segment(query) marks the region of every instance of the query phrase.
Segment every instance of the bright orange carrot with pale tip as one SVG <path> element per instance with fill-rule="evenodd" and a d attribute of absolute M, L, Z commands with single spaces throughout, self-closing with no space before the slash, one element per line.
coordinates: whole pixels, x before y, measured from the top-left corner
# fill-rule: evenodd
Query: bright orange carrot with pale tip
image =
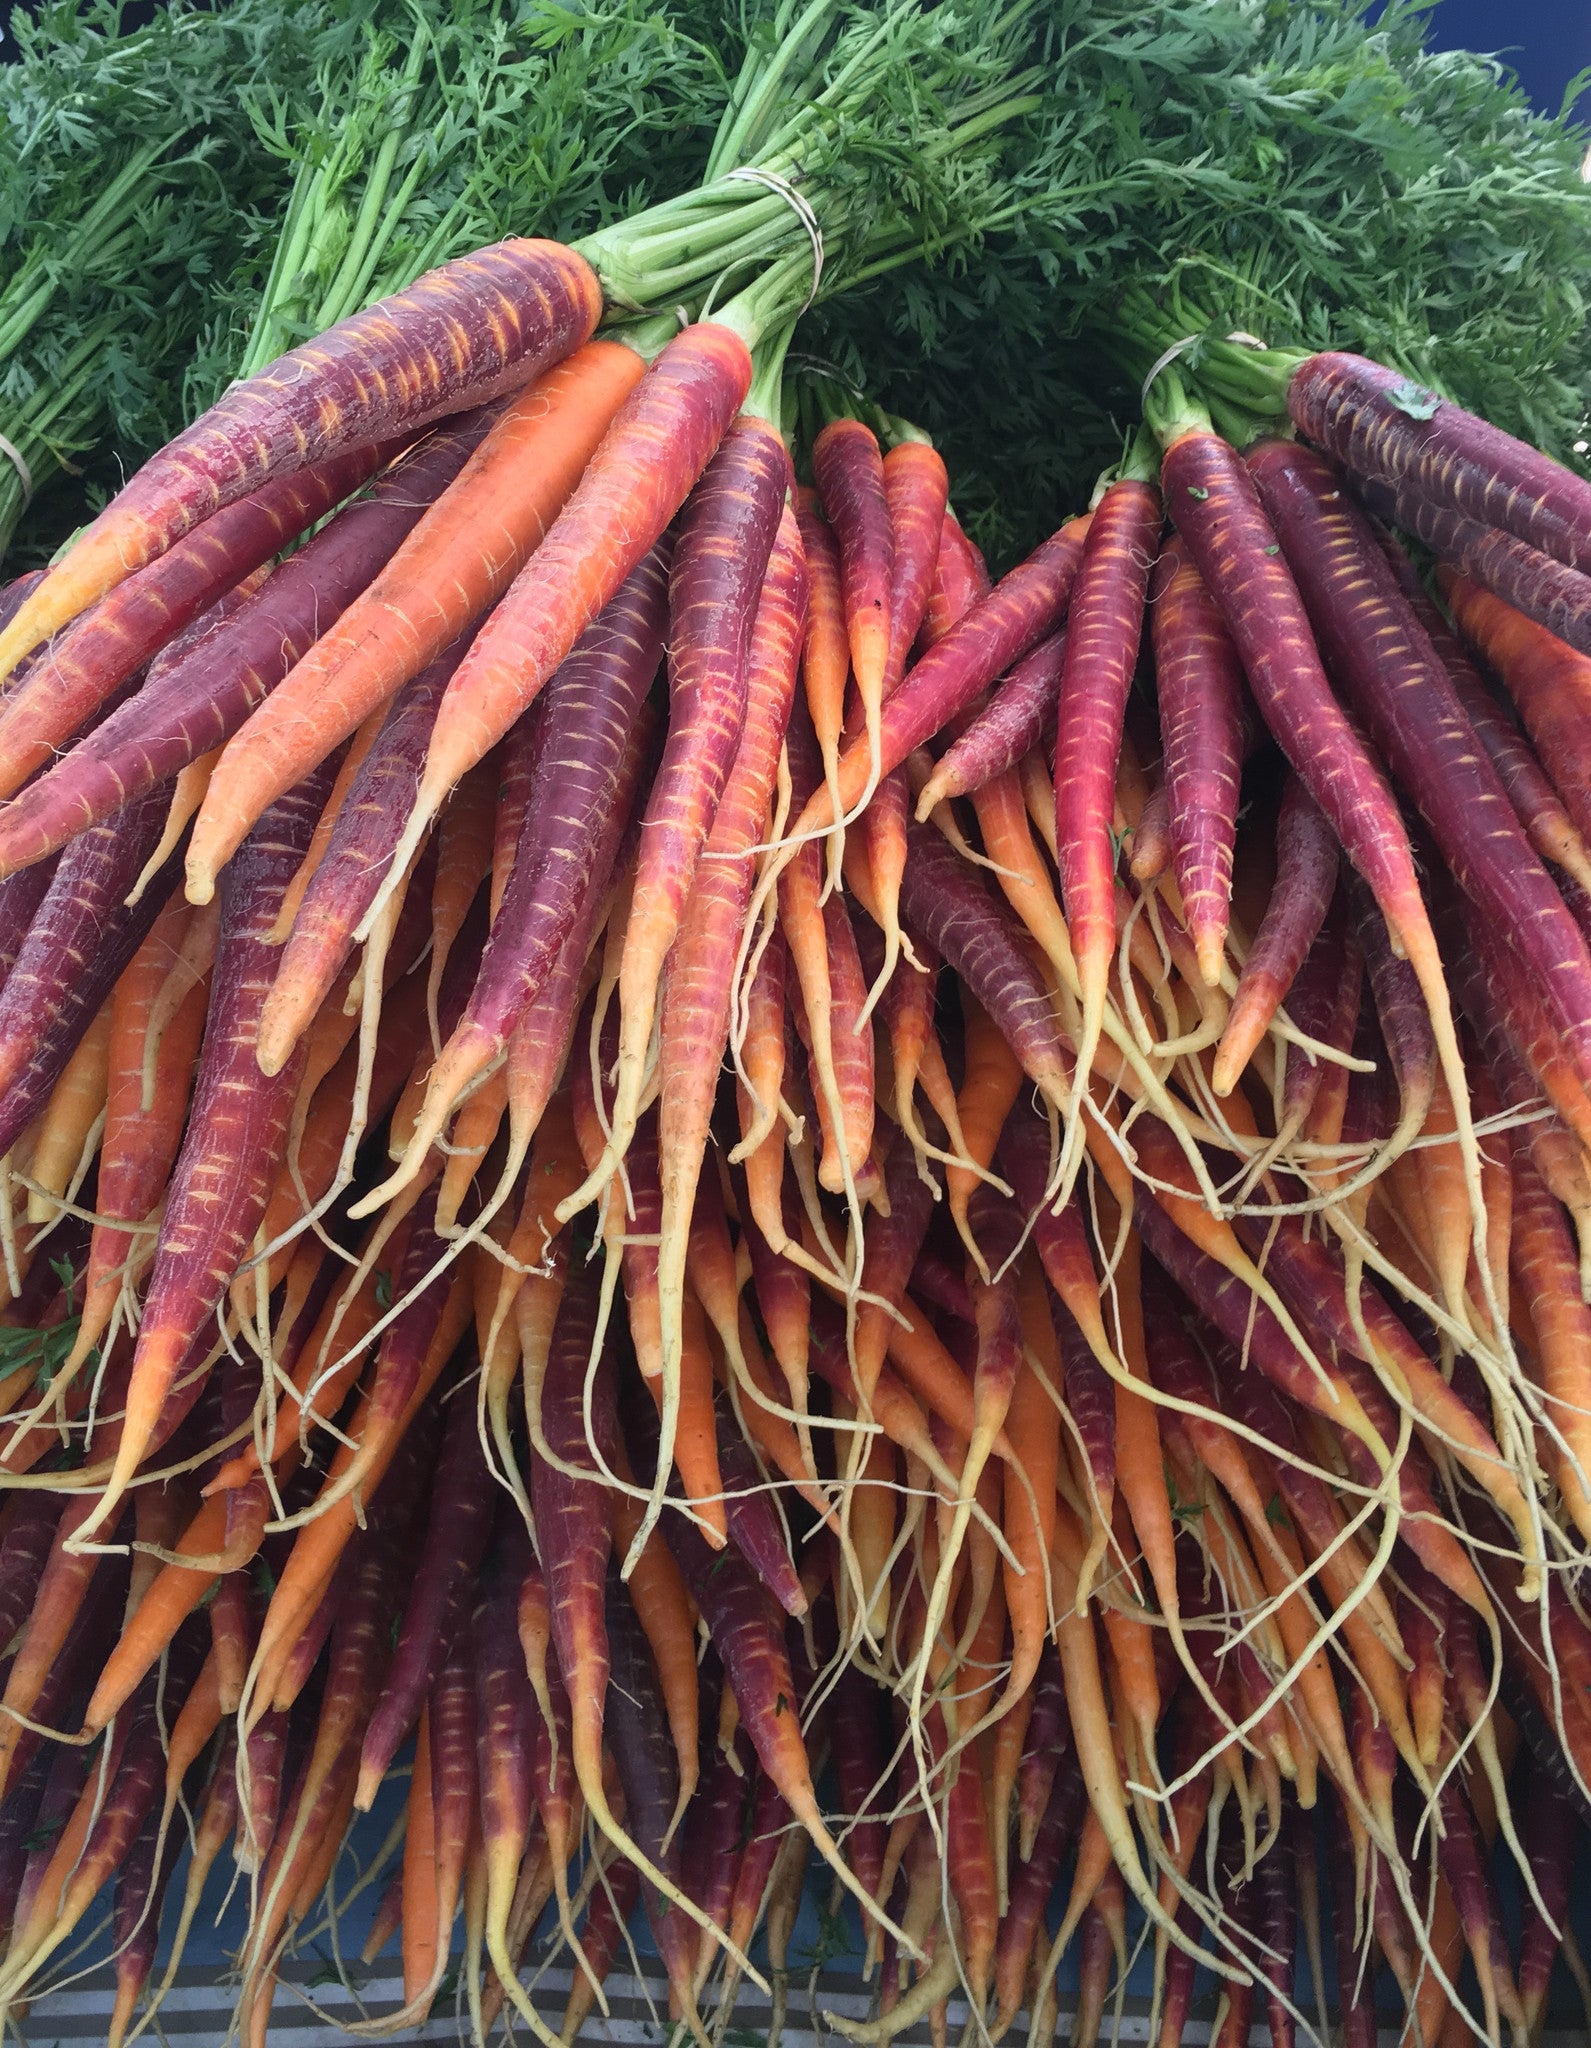
<path fill-rule="evenodd" d="M 232 391 L 142 467 L 64 556 L 0 634 L 0 674 L 8 673 L 25 653 L 212 513 L 280 474 L 384 436 L 413 433 L 436 418 L 519 387 L 587 340 L 601 312 L 601 289 L 591 268 L 573 251 L 551 242 L 511 239 L 456 260 L 291 352 Z"/>

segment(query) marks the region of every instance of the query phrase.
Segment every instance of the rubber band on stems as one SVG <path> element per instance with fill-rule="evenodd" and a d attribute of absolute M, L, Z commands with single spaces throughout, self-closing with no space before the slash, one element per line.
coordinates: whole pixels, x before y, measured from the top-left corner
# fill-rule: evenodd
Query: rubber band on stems
<path fill-rule="evenodd" d="M 1140 393 L 1140 406 L 1144 403 L 1158 377 L 1175 361 L 1191 347 L 1206 338 L 1205 331 L 1185 336 L 1168 346 L 1155 361 L 1144 378 Z M 1224 337 L 1227 341 L 1258 350 L 1265 350 L 1269 345 L 1260 338 L 1244 330 L 1232 330 Z"/>
<path fill-rule="evenodd" d="M 751 165 L 738 167 L 726 173 L 726 179 L 759 184 L 783 199 L 795 213 L 811 243 L 813 259 L 813 276 L 810 290 L 798 313 L 804 313 L 811 307 L 818 293 L 824 269 L 825 255 L 822 231 L 813 207 L 788 179 L 770 169 Z"/>

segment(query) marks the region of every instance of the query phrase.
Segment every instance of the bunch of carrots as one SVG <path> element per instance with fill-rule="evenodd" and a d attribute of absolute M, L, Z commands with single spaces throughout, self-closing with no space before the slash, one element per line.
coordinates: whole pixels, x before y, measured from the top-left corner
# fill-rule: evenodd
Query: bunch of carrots
<path fill-rule="evenodd" d="M 644 1912 L 678 2026 L 705 2042 L 749 1979 L 783 1999 L 794 1910 L 814 1857 L 858 1913 L 878 2009 L 839 2031 L 878 2044 L 965 2001 L 977 2032 L 1050 2038 L 1062 1957 L 1079 1945 L 1078 2042 L 1098 2038 L 1140 1932 L 1154 1947 L 1152 2038 L 1179 2042 L 1203 1965 L 1219 1982 L 1216 2040 L 1374 2039 L 1383 1964 L 1418 2044 L 1535 2038 L 1561 1953 L 1579 1822 L 1591 1812 L 1591 1629 L 1576 1595 L 1591 1524 L 1591 767 L 1591 486 L 1461 409 L 1366 360 L 1164 334 L 1159 305 L 1126 304 L 1121 348 L 1149 360 L 1142 428 L 1091 504 L 996 584 L 955 518 L 945 463 L 920 433 L 830 386 L 791 457 L 782 364 L 813 273 L 805 206 L 862 271 L 892 259 L 801 154 L 837 106 L 831 81 L 783 125 L 767 116 L 778 64 L 730 112 L 761 158 L 580 247 L 509 239 L 446 266 L 249 377 L 148 462 L 52 567 L 0 595 L 0 1919 L 0 2007 L 12 2013 L 59 1982 L 108 1901 L 119 2043 L 151 2023 L 226 1852 L 249 1888 L 237 2028 L 261 2043 L 291 1950 L 315 1935 L 356 1818 L 407 1771 L 368 1952 L 399 1940 L 404 2002 L 355 2032 L 412 2029 L 442 1995 L 458 1935 L 470 2025 L 573 2040 Z M 522 1972 L 544 1918 L 575 1974 L 560 2028 Z M 682 297 L 681 317 L 623 323 L 649 285 Z M 1526 1905 L 1511 1949 L 1496 1880 L 1506 1858 Z M 179 1922 L 164 1896 L 186 1843 Z"/>

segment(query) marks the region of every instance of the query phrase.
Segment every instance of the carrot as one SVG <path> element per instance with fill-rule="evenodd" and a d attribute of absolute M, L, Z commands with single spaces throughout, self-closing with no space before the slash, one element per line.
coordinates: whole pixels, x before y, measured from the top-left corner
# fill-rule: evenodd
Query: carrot
<path fill-rule="evenodd" d="M 777 433 L 749 413 L 729 427 L 690 499 L 678 535 L 669 584 L 669 731 L 642 823 L 640 858 L 619 976 L 620 1027 L 617 1089 L 605 1158 L 587 1187 L 565 1205 L 565 1219 L 595 1195 L 623 1156 L 636 1120 L 665 957 L 679 929 L 700 853 L 710 833 L 731 768 L 747 708 L 748 660 L 757 604 L 790 480 L 789 458 Z M 669 1425 L 665 1418 L 664 1465 L 669 1461 Z"/>
<path fill-rule="evenodd" d="M 377 477 L 368 494 L 351 502 L 213 629 L 191 645 L 180 638 L 153 664 L 142 688 L 75 744 L 66 757 L 0 810 L 0 868 L 40 857 L 170 775 L 189 769 L 228 740 L 344 607 L 353 599 L 457 472 L 487 426 L 483 415 L 467 415 L 463 421 L 438 431 Z"/>
<path fill-rule="evenodd" d="M 1243 757 L 1251 739 L 1242 666 L 1215 605 L 1179 534 L 1163 546 L 1153 585 L 1151 612 L 1172 859 L 1187 922 L 1207 985 L 1218 983 L 1230 910 L 1232 858 Z"/>
<path fill-rule="evenodd" d="M 1572 1520 L 1583 1530 L 1591 1520 L 1591 1397 L 1583 1369 L 1591 1354 L 1591 1314 L 1581 1297 L 1576 1253 L 1563 1219 L 1530 1159 L 1528 1139 L 1523 1129 L 1511 1133 L 1514 1232 L 1510 1251 L 1514 1278 L 1527 1299 L 1538 1346 L 1538 1368 L 1545 1398 L 1546 1456 Z"/>
<path fill-rule="evenodd" d="M 924 820 L 940 801 L 976 791 L 1017 765 L 1039 740 L 1053 716 L 1059 696 L 1067 636 L 1063 628 L 1037 644 L 1015 664 L 985 706 L 940 757 L 917 799 L 917 816 Z"/>
<path fill-rule="evenodd" d="M 580 1931 L 581 1948 L 590 1974 L 576 1971 L 560 2032 L 561 2040 L 572 2047 L 596 2000 L 591 1977 L 599 1984 L 606 1978 L 623 1944 L 626 1926 L 639 1898 L 640 1875 L 633 1866 L 617 1856 L 610 1865 L 604 1865 Z"/>
<path fill-rule="evenodd" d="M 410 1141 L 404 1168 L 415 1171 L 466 1088 L 502 1053 L 520 1020 L 547 984 L 587 898 L 605 889 L 646 758 L 649 723 L 644 700 L 662 657 L 667 550 L 653 550 L 549 683 L 542 699 L 544 728 L 542 762 L 525 816 L 518 859 L 462 1017 L 430 1074 L 424 1111 Z M 389 1195 L 405 1178 L 403 1169 L 370 1200 Z"/>
<path fill-rule="evenodd" d="M 0 635 L 0 675 L 13 669 L 21 656 L 208 516 L 272 478 L 369 441 L 415 432 L 433 420 L 522 386 L 588 338 L 601 311 L 601 292 L 594 273 L 574 251 L 550 242 L 510 239 L 454 261 L 290 352 L 230 392 L 142 467 L 61 559 Z"/>
<path fill-rule="evenodd" d="M 969 1206 L 980 1181 L 979 1169 L 986 1173 L 992 1163 L 1000 1136 L 1024 1083 L 1024 1070 L 1008 1042 L 969 990 L 963 992 L 964 1079 L 957 1095 L 957 1114 L 970 1167 L 948 1163 L 945 1178 L 949 1210 L 969 1255 L 986 1278 L 989 1267 L 970 1227 Z"/>
<path fill-rule="evenodd" d="M 1306 358 L 1288 377 L 1287 402 L 1290 415 L 1302 431 L 1363 477 L 1407 489 L 1413 494 L 1515 534 L 1580 570 L 1591 572 L 1591 489 L 1573 472 L 1452 402 L 1410 384 L 1402 374 L 1360 356 L 1324 351 Z"/>
<path fill-rule="evenodd" d="M 59 1200 L 79 1183 L 90 1166 L 103 1129 L 109 1074 L 112 1003 L 106 1000 L 70 1056 L 36 1126 L 28 1168 L 28 1222 L 47 1226 L 60 1216 Z"/>
<path fill-rule="evenodd" d="M 1291 444 L 1259 442 L 1246 459 L 1295 574 L 1322 647 L 1382 755 L 1419 805 L 1453 874 L 1481 914 L 1507 931 L 1544 990 L 1581 1066 L 1591 1069 L 1591 953 L 1527 836 L 1433 648 L 1364 516 L 1340 488 L 1339 474 L 1322 456 Z"/>
<path fill-rule="evenodd" d="M 216 1302 L 262 1218 L 284 1147 L 298 1073 L 293 1063 L 271 1083 L 258 1076 L 255 1052 L 258 1024 L 275 957 L 267 939 L 284 890 L 303 852 L 331 775 L 327 768 L 266 815 L 247 848 L 229 867 L 223 898 L 223 927 L 192 1114 L 168 1195 L 140 1330 L 121 1441 L 93 1526 L 99 1526 L 130 1482 L 149 1444 L 184 1354 Z"/>
<path fill-rule="evenodd" d="M 540 691 L 592 618 L 603 609 L 658 538 L 707 466 L 749 389 L 751 362 L 744 343 L 728 328 L 708 321 L 696 323 L 668 344 L 621 407 L 577 487 L 449 686 L 435 729 L 418 795 L 396 861 L 406 862 L 449 789 L 495 743 Z"/>
<path fill-rule="evenodd" d="M 220 511 L 157 560 L 136 571 L 44 651 L 0 705 L 0 796 L 12 797 L 151 656 L 368 478 L 399 449 L 390 444 L 361 447 L 281 478 Z"/>
<path fill-rule="evenodd" d="M 801 660 L 804 700 L 820 751 L 826 785 L 835 790 L 850 662 L 839 545 L 813 490 L 798 485 L 793 498 L 808 579 L 809 600 Z"/>
<path fill-rule="evenodd" d="M 1244 962 L 1218 1049 L 1212 1080 L 1218 1094 L 1229 1095 L 1269 1029 L 1276 1010 L 1284 1001 L 1328 915 L 1340 863 L 1339 846 L 1330 826 L 1298 774 L 1288 774 L 1276 827 L 1277 872 L 1269 903 Z"/>
<path fill-rule="evenodd" d="M 892 772 L 1059 623 L 1070 595 L 1080 551 L 1075 521 L 1046 541 L 937 639 L 881 713 L 877 757 L 865 734 L 853 738 L 841 755 L 837 794 L 818 790 L 795 821 L 795 837 L 828 831 L 882 777 Z"/>
<path fill-rule="evenodd" d="M 1101 1030 L 1116 932 L 1111 811 L 1127 700 L 1142 630 L 1149 577 L 1164 515 L 1154 482 L 1151 443 L 1137 446 L 1119 478 L 1104 492 L 1089 526 L 1070 606 L 1057 715 L 1056 821 L 1060 879 L 1080 991 L 1082 1014 L 1077 1060 L 1078 1088 L 1085 1088 Z"/>
<path fill-rule="evenodd" d="M 159 833 L 160 800 L 156 794 L 133 802 L 124 812 L 81 836 L 60 860 L 0 994 L 0 1155 L 8 1150 L 44 1104 L 94 1015 L 150 930 L 170 891 L 170 873 L 131 910 L 122 902 Z"/>
<path fill-rule="evenodd" d="M 695 1792 L 699 1781 L 699 1688 L 694 1617 L 681 1574 L 659 1531 L 654 1530 L 641 1546 L 627 1583 L 637 1616 L 651 1648 L 675 1753 L 678 1775 L 677 1804 L 668 1832 L 672 1835 Z M 613 1497 L 615 1548 L 629 1554 L 640 1530 L 641 1506 L 632 1493 L 619 1491 Z M 619 1478 L 631 1486 L 633 1479 L 622 1437 L 616 1441 L 614 1465 Z"/>
<path fill-rule="evenodd" d="M 812 444 L 813 472 L 823 511 L 836 535 L 841 559 L 843 603 L 852 668 L 869 735 L 876 733 L 892 639 L 890 607 L 895 541 L 880 449 L 872 429 L 856 418 L 841 417 L 824 426 Z"/>

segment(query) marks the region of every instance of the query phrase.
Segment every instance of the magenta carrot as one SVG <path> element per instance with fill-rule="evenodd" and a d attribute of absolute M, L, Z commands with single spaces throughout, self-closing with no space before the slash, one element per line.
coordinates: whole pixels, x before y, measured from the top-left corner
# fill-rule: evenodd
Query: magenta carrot
<path fill-rule="evenodd" d="M 1215 605 L 1179 534 L 1164 545 L 1152 588 L 1151 620 L 1173 863 L 1186 921 L 1207 985 L 1218 985 L 1229 919 L 1233 851 L 1242 767 L 1249 735 L 1243 667 Z"/>
<path fill-rule="evenodd" d="M 10 671 L 25 653 L 205 518 L 274 477 L 363 443 L 415 431 L 439 417 L 514 390 L 587 340 L 601 312 L 601 287 L 588 265 L 572 250 L 550 242 L 515 238 L 453 261 L 284 356 L 230 392 L 142 467 L 57 564 L 0 635 L 0 675 Z"/>
<path fill-rule="evenodd" d="M 1591 574 L 1591 486 L 1562 465 L 1436 393 L 1420 389 L 1399 372 L 1365 358 L 1342 352 L 1323 352 L 1308 357 L 1290 376 L 1287 395 L 1288 411 L 1300 430 L 1362 477 L 1451 506 L 1471 518 L 1515 534 L 1578 569 Z"/>
<path fill-rule="evenodd" d="M 1313 621 L 1321 647 L 1381 754 L 1420 807 L 1452 872 L 1481 915 L 1506 931 L 1541 984 L 1584 1072 L 1591 1072 L 1591 959 L 1586 943 L 1528 839 L 1440 661 L 1365 518 L 1342 488 L 1340 474 L 1320 455 L 1297 444 L 1272 440 L 1258 444 L 1246 458 Z"/>
<path fill-rule="evenodd" d="M 223 874 L 222 922 L 205 1037 L 188 1129 L 172 1178 L 146 1298 L 116 1464 L 96 1514 L 97 1526 L 133 1479 L 182 1361 L 255 1235 L 283 1157 L 303 1053 L 269 1082 L 259 1073 L 255 1050 L 260 1016 L 274 971 L 277 951 L 268 943 L 284 891 L 304 853 L 335 765 L 330 761 L 301 787 L 272 807 Z"/>
<path fill-rule="evenodd" d="M 432 1070 L 424 1108 L 401 1172 L 377 1195 L 388 1194 L 417 1169 L 466 1087 L 502 1052 L 520 1019 L 540 995 L 586 899 L 606 888 L 620 838 L 635 802 L 650 729 L 643 706 L 663 653 L 668 555 L 661 547 L 648 555 L 548 684 L 544 697 L 541 761 L 520 834 L 520 848 L 463 1017 Z"/>
<path fill-rule="evenodd" d="M 743 341 L 728 328 L 704 320 L 670 341 L 622 407 L 575 491 L 483 630 L 444 698 L 419 791 L 398 857 L 405 861 L 454 783 L 497 742 L 540 692 L 588 624 L 606 606 L 660 536 L 701 476 L 743 402 L 750 383 L 751 360 Z"/>
<path fill-rule="evenodd" d="M 0 811 L 0 870 L 34 860 L 229 740 L 258 705 L 368 582 L 460 469 L 488 426 L 487 416 L 477 413 L 440 430 L 377 479 L 368 494 L 347 505 L 224 621 L 169 666 L 163 657 L 134 696 L 75 744 L 65 758 Z"/>
<path fill-rule="evenodd" d="M 702 847 L 712 828 L 746 717 L 749 651 L 760 591 L 791 480 L 789 457 L 777 432 L 749 413 L 729 428 L 686 507 L 677 538 L 669 584 L 669 728 L 643 820 L 639 862 L 618 979 L 620 1018 L 618 1077 L 609 1144 L 601 1168 L 560 1213 L 564 1220 L 595 1195 L 626 1149 L 636 1120 L 665 957 L 678 931 Z"/>
<path fill-rule="evenodd" d="M 772 546 L 748 653 L 745 716 L 734 763 L 688 897 L 665 972 L 661 1003 L 659 1053 L 659 1150 L 662 1204 L 658 1273 L 663 1373 L 677 1372 L 690 1214 L 706 1149 L 722 1057 L 729 1040 L 734 971 L 754 881 L 756 847 L 762 838 L 794 697 L 797 666 L 806 618 L 808 582 L 795 514 L 786 510 Z"/>
<path fill-rule="evenodd" d="M 71 738 L 81 724 L 154 654 L 237 584 L 364 482 L 398 449 L 389 444 L 356 449 L 270 482 L 211 517 L 158 560 L 137 571 L 47 649 L 0 706 L 0 796 L 10 797 Z"/>
<path fill-rule="evenodd" d="M 1149 577 L 1163 520 L 1150 443 L 1135 450 L 1124 474 L 1105 491 L 1089 526 L 1070 606 L 1057 714 L 1056 819 L 1059 873 L 1083 1008 L 1077 1071 L 1087 1078 L 1100 1035 L 1116 941 L 1115 848 L 1111 829 L 1125 712 L 1142 632 Z"/>
<path fill-rule="evenodd" d="M 1066 644 L 1065 628 L 1034 646 L 1013 668 L 971 723 L 942 755 L 918 797 L 917 816 L 925 818 L 939 801 L 975 791 L 1021 761 L 1052 723 L 1060 691 Z"/>

